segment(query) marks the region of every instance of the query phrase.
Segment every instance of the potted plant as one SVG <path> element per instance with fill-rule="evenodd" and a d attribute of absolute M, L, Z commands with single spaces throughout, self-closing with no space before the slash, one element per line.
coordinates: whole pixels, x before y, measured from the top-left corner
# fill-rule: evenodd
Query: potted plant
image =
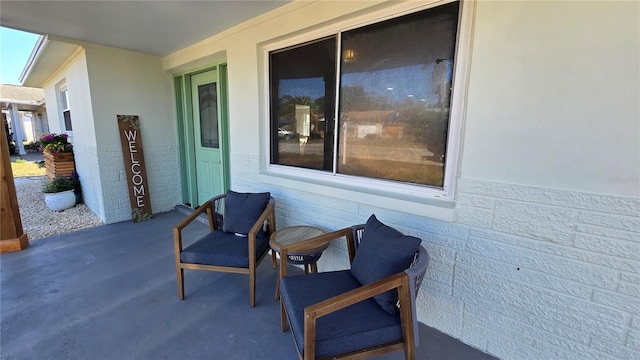
<path fill-rule="evenodd" d="M 76 185 L 74 180 L 64 177 L 55 177 L 53 180 L 44 182 L 42 189 L 45 194 L 45 203 L 51 210 L 58 211 L 63 211 L 76 205 L 76 196 L 74 192 Z"/>
<path fill-rule="evenodd" d="M 62 134 L 50 133 L 48 134 L 43 134 L 40 141 L 40 145 L 44 153 L 55 155 L 62 153 L 68 153 L 73 151 L 73 145 L 68 142 L 68 134 Z"/>
<path fill-rule="evenodd" d="M 76 198 L 76 204 L 80 204 L 83 202 L 81 185 L 80 181 L 79 176 L 76 171 L 73 171 L 69 177 L 68 178 L 72 183 L 74 187 L 74 191 Z"/>
<path fill-rule="evenodd" d="M 41 148 L 45 162 L 46 174 L 50 180 L 60 176 L 70 176 L 75 170 L 75 165 L 73 153 L 73 145 L 68 142 L 68 134 L 63 134 L 50 133 L 48 134 L 43 134 L 40 141 Z"/>

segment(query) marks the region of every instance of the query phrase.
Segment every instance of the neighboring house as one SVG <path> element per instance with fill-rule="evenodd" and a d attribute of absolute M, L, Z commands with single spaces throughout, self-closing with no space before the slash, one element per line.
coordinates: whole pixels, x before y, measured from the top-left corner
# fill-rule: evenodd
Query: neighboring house
<path fill-rule="evenodd" d="M 0 87 L 0 102 L 2 109 L 2 115 L 5 125 L 13 135 L 13 139 L 20 154 L 25 154 L 26 152 L 22 141 L 34 142 L 39 140 L 42 134 L 48 131 L 48 124 L 44 94 L 44 90 L 40 88 L 1 84 Z"/>
<path fill-rule="evenodd" d="M 277 199 L 278 227 L 304 223 L 335 229 L 364 222 L 371 213 L 402 231 L 422 238 L 433 259 L 418 301 L 419 320 L 502 359 L 629 359 L 640 357 L 640 47 L 639 2 L 465 2 L 461 12 L 440 3 L 391 1 L 361 2 L 296 1 L 163 57 L 50 35 L 41 38 L 25 71 L 24 85 L 44 87 L 51 131 L 71 133 L 86 204 L 107 223 L 130 220 L 129 201 L 116 115 L 139 115 L 153 212 L 170 211 L 178 203 L 200 204 L 213 195 L 229 188 L 239 191 L 270 191 Z M 393 136 L 368 136 L 344 135 L 337 97 L 346 112 L 398 110 Z M 346 250 L 331 247 L 318 266 L 326 269 L 340 266 L 334 253 Z M 277 137 L 281 127 L 304 127 L 295 138 Z M 413 21 L 436 25 L 414 37 Z M 403 168 L 432 170 L 434 177 L 414 176 Z M 435 39 L 432 47 L 420 45 L 427 33 Z M 397 30 L 407 40 L 399 41 L 387 34 Z M 383 148 L 381 141 L 395 141 L 396 147 Z M 424 93 L 399 93 L 410 88 Z M 364 167 L 351 166 L 354 158 Z M 417 126 L 416 119 L 431 119 Z"/>

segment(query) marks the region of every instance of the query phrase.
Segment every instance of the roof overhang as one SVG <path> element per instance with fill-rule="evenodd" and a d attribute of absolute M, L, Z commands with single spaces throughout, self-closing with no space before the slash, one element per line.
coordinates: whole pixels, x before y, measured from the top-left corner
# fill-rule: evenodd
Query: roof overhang
<path fill-rule="evenodd" d="M 40 102 L 37 104 L 27 103 L 23 103 L 11 101 L 2 101 L 0 104 L 2 109 L 4 110 L 9 108 L 9 105 L 15 106 L 19 111 L 27 111 L 29 112 L 40 111 L 44 105 L 44 102 Z"/>
<path fill-rule="evenodd" d="M 44 90 L 42 88 L 28 87 L 5 84 L 0 84 L 0 105 L 3 110 L 13 108 L 22 111 L 41 111 L 45 104 Z"/>
<path fill-rule="evenodd" d="M 49 35 L 41 35 L 38 39 L 21 75 L 20 74 L 19 80 L 23 86 L 36 87 L 43 87 L 44 83 L 64 65 L 73 54 L 82 48 L 80 45 L 68 42 L 62 41 L 64 39 Z"/>

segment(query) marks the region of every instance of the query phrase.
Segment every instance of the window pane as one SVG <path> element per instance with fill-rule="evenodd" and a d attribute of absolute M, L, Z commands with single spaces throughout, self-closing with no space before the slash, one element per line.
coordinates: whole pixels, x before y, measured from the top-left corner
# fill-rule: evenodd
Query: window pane
<path fill-rule="evenodd" d="M 69 109 L 68 100 L 68 91 L 67 89 L 63 89 L 61 92 L 61 97 L 62 109 L 65 110 Z"/>
<path fill-rule="evenodd" d="M 73 131 L 71 119 L 70 110 L 65 110 L 67 111 L 63 111 L 63 114 L 65 126 L 65 130 L 68 131 Z"/>
<path fill-rule="evenodd" d="M 312 43 L 276 52 L 270 53 L 271 115 L 271 163 L 314 169 L 332 170 L 333 158 L 333 116 L 334 112 L 336 52 L 335 36 Z"/>
<path fill-rule="evenodd" d="M 201 137 L 201 146 L 211 148 L 219 148 L 218 126 L 217 93 L 216 82 L 198 86 L 199 106 L 200 129 Z"/>
<path fill-rule="evenodd" d="M 458 15 L 458 2 L 343 33 L 342 46 L 340 97 L 340 136 L 338 156 L 338 169 L 340 173 L 443 187 L 445 154 L 450 108 L 450 94 Z"/>

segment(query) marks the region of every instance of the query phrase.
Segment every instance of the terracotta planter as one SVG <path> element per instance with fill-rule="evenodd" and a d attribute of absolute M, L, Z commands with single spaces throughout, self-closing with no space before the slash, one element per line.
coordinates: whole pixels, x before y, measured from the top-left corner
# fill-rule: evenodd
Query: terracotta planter
<path fill-rule="evenodd" d="M 72 152 L 62 153 L 54 154 L 44 153 L 43 156 L 45 163 L 46 173 L 47 177 L 51 180 L 56 177 L 69 177 L 75 171 L 75 167 L 74 156 Z"/>
<path fill-rule="evenodd" d="M 52 210 L 57 211 L 63 211 L 67 209 L 72 208 L 76 203 L 76 196 L 73 190 L 62 191 L 64 192 L 52 193 L 45 193 L 45 202 L 48 207 Z"/>

